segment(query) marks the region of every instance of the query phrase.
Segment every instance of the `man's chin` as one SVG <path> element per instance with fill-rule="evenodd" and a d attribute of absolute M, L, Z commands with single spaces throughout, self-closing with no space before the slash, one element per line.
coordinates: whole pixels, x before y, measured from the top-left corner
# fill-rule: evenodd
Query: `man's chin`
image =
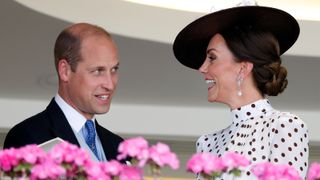
<path fill-rule="evenodd" d="M 108 108 L 102 108 L 104 109 L 101 108 L 97 110 L 96 110 L 95 114 L 100 115 L 101 115 L 105 114 L 109 112 L 110 107 L 106 107 Z"/>

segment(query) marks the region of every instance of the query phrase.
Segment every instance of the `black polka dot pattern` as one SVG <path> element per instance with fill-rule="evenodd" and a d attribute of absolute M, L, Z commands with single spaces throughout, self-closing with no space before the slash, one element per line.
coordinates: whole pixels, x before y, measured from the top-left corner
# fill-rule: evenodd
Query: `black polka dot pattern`
<path fill-rule="evenodd" d="M 229 127 L 215 133 L 201 136 L 197 142 L 197 152 L 210 152 L 218 156 L 222 156 L 226 152 L 231 151 L 240 153 L 244 155 L 254 164 L 267 161 L 278 164 L 287 164 L 295 168 L 300 174 L 305 179 L 308 167 L 308 156 L 309 152 L 308 141 L 308 132 L 306 124 L 298 117 L 292 113 L 282 112 L 273 109 L 270 103 L 267 99 L 263 99 L 231 111 L 232 123 Z M 244 172 L 243 176 L 253 176 L 248 167 Z M 230 179 L 227 176 L 222 179 Z"/>

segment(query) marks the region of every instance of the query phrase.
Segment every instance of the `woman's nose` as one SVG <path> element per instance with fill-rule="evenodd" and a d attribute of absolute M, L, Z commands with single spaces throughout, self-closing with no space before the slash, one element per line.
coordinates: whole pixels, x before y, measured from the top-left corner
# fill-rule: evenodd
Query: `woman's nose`
<path fill-rule="evenodd" d="M 208 65 L 207 60 L 205 60 L 198 70 L 202 73 L 204 74 L 208 71 L 207 70 Z"/>

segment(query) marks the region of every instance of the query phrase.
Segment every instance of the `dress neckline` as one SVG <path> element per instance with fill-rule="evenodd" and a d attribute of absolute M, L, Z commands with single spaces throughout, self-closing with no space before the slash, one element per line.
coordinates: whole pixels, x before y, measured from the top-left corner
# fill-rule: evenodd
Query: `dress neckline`
<path fill-rule="evenodd" d="M 258 116 L 262 116 L 268 112 L 269 111 L 273 109 L 268 99 L 261 99 L 254 102 L 243 106 L 235 109 L 231 111 L 232 118 L 232 122 L 235 123 L 243 122 L 248 120 L 253 119 Z"/>

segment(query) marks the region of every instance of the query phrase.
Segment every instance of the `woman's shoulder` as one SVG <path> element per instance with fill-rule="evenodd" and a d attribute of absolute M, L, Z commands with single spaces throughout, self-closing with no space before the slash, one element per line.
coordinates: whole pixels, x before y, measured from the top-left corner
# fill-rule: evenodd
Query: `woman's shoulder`
<path fill-rule="evenodd" d="M 297 125 L 305 127 L 306 125 L 302 119 L 297 115 L 293 113 L 289 112 L 282 112 L 278 111 L 272 115 L 272 120 L 273 118 L 274 122 L 281 126 L 281 124 L 285 123 L 286 124 L 292 124 L 292 126 L 297 126 Z"/>
<path fill-rule="evenodd" d="M 299 133 L 303 132 L 307 134 L 308 130 L 306 123 L 297 115 L 290 112 L 283 112 L 277 111 L 279 112 L 274 113 L 271 118 L 274 123 L 273 128 L 275 128 L 275 132 L 282 131 L 286 131 L 284 132 L 291 131 L 295 133 Z"/>

